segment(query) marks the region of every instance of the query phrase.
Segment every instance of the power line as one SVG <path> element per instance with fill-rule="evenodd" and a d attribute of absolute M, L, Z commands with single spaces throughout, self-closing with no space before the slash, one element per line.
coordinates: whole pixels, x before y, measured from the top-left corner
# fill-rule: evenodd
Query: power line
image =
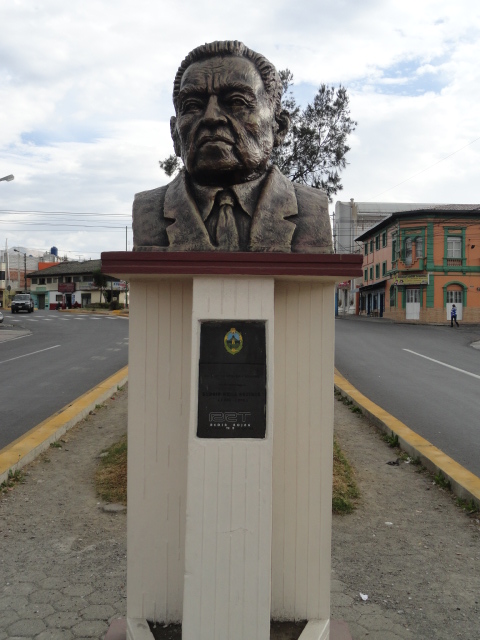
<path fill-rule="evenodd" d="M 124 216 L 128 217 L 131 215 L 129 214 L 108 213 L 104 212 L 88 212 L 56 211 L 30 210 L 15 210 L 11 209 L 3 210 L 0 209 L 0 213 L 31 213 L 50 214 L 73 215 L 82 215 L 107 216 L 123 217 Z"/>
<path fill-rule="evenodd" d="M 474 143 L 480 140 L 480 136 L 475 139 L 453 152 L 436 162 L 422 170 L 414 174 L 400 182 L 376 195 L 371 198 L 366 199 L 368 200 L 372 200 L 395 188 L 419 175 L 435 166 L 459 152 Z"/>

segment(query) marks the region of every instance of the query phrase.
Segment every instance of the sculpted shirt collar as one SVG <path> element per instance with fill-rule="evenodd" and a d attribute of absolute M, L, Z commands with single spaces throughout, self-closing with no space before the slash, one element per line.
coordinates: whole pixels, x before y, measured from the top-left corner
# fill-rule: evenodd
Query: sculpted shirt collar
<path fill-rule="evenodd" d="M 233 191 L 241 208 L 251 217 L 253 217 L 266 175 L 266 174 L 255 180 L 227 187 Z M 202 220 L 205 221 L 211 212 L 214 205 L 215 198 L 218 192 L 224 189 L 221 187 L 212 187 L 199 185 L 190 179 L 190 183 Z"/>

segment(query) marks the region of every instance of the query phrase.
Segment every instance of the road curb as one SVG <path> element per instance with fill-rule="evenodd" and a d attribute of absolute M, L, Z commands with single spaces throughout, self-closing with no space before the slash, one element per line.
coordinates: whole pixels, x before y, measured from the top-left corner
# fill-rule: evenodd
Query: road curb
<path fill-rule="evenodd" d="M 415 459 L 420 459 L 421 463 L 433 474 L 442 474 L 450 482 L 453 493 L 460 498 L 469 501 L 473 501 L 480 509 L 480 478 L 476 476 L 390 414 L 379 406 L 374 403 L 361 393 L 335 369 L 334 384 L 335 388 L 362 410 L 363 414 L 367 416 L 382 432 L 398 436 L 400 447 Z"/>
<path fill-rule="evenodd" d="M 128 381 L 128 365 L 75 400 L 64 407 L 0 451 L 0 484 L 8 479 L 9 472 L 13 473 L 32 461 L 71 428 L 87 416 L 90 411 L 103 402 Z"/>

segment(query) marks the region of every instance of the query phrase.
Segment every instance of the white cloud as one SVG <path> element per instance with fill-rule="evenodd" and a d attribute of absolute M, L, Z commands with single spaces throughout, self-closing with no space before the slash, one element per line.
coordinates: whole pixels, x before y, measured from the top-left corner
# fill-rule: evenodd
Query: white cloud
<path fill-rule="evenodd" d="M 196 45 L 216 39 L 239 39 L 271 59 L 278 68 L 291 68 L 303 96 L 313 95 L 319 83 L 343 83 L 350 93 L 352 117 L 360 123 L 351 141 L 350 163 L 342 178 L 345 189 L 336 198 L 365 200 L 383 192 L 379 200 L 471 202 L 480 200 L 477 188 L 480 140 L 444 160 L 440 160 L 480 136 L 478 121 L 480 8 L 475 0 L 425 0 L 421 2 L 390 0 L 310 0 L 300 3 L 249 0 L 231 5 L 210 0 L 184 1 L 130 0 L 85 0 L 81 3 L 66 3 L 59 0 L 16 0 L 0 4 L 0 175 L 15 173 L 15 182 L 0 183 L 1 209 L 92 211 L 123 216 L 115 224 L 128 224 L 133 193 L 167 182 L 157 162 L 172 152 L 168 123 L 174 74 L 183 57 Z M 0 212 L 0 246 L 5 239 L 34 248 L 48 248 L 54 244 L 64 251 L 95 257 L 101 250 L 124 249 L 123 230 L 71 230 L 54 225 L 23 230 Z M 41 222 L 43 214 L 31 214 Z"/>

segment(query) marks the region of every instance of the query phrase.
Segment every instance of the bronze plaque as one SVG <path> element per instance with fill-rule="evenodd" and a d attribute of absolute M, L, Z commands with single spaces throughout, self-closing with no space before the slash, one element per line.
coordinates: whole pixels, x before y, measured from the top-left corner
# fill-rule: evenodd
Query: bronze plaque
<path fill-rule="evenodd" d="M 201 323 L 199 376 L 197 436 L 203 438 L 265 438 L 266 432 L 266 352 L 265 321 L 209 321 Z"/>

